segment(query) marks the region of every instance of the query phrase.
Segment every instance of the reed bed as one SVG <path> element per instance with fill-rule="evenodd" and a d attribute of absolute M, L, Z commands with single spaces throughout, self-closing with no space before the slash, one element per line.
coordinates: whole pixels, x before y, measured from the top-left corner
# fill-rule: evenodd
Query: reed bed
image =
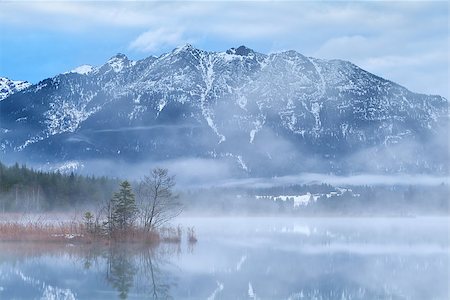
<path fill-rule="evenodd" d="M 75 241 L 87 236 L 86 231 L 83 224 L 76 224 L 72 223 L 62 224 L 46 224 L 42 222 L 31 222 L 27 223 L 17 222 L 2 222 L 0 225 L 0 241 L 32 241 L 55 242 L 62 241 L 66 242 L 69 240 Z"/>
<path fill-rule="evenodd" d="M 155 230 L 147 230 L 141 227 L 134 226 L 123 230 L 106 230 L 100 227 L 93 227 L 77 221 L 54 223 L 48 223 L 41 221 L 27 222 L 29 223 L 6 221 L 8 222 L 0 222 L 0 242 L 42 242 L 46 243 L 53 242 L 69 243 L 73 244 L 78 243 L 141 243 L 149 244 L 168 243 L 181 243 L 182 237 L 182 228 L 179 226 L 175 228 L 171 227 L 166 227 Z M 191 230 L 188 235 L 192 235 Z"/>

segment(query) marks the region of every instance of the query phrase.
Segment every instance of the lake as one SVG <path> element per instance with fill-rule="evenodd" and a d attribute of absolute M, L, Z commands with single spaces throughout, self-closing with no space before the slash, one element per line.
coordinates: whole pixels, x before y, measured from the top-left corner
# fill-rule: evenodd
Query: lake
<path fill-rule="evenodd" d="M 0 242 L 0 299 L 421 299 L 449 299 L 449 219 L 444 217 L 426 218 L 225 218 L 179 218 L 174 223 L 184 227 L 194 226 L 198 239 L 198 243 L 190 244 L 184 239 L 181 244 L 165 244 L 152 248 L 140 245 L 99 245 L 10 243 Z"/>

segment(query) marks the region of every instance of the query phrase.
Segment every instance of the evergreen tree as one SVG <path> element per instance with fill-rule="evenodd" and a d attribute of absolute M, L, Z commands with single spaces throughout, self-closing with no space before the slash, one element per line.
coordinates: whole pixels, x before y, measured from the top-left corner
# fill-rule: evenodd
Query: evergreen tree
<path fill-rule="evenodd" d="M 45 172 L 28 168 L 24 165 L 20 167 L 17 163 L 9 167 L 0 162 L 0 211 L 18 211 L 58 209 L 79 205 L 99 203 L 110 200 L 110 196 L 113 191 L 117 181 L 105 177 L 99 178 L 82 176 L 75 173 L 65 174 L 58 172 Z"/>
<path fill-rule="evenodd" d="M 137 209 L 135 201 L 135 197 L 129 182 L 126 180 L 120 183 L 120 188 L 118 192 L 114 193 L 112 200 L 112 221 L 111 219 L 113 229 L 124 229 L 128 228 L 133 225 L 134 219 L 137 213 Z"/>

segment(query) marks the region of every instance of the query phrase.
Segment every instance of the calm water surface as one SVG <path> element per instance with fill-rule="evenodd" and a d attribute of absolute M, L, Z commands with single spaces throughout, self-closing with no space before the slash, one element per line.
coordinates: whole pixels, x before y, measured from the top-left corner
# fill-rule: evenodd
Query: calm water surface
<path fill-rule="evenodd" d="M 134 245 L 106 246 L 52 245 L 9 243 L 0 243 L 0 299 L 224 299 L 449 299 L 449 221 L 445 218 L 331 218 L 327 219 L 293 218 L 194 218 L 176 220 L 184 226 L 195 226 L 199 241 L 191 246 L 185 240 L 179 245 L 162 245 L 156 248 L 151 248 Z"/>

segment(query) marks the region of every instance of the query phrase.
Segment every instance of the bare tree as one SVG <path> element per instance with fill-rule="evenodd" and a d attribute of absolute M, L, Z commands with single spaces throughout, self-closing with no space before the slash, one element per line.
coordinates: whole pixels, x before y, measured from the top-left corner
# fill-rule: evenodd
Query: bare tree
<path fill-rule="evenodd" d="M 149 231 L 157 228 L 180 214 L 182 210 L 181 205 L 178 201 L 178 196 L 174 194 L 173 189 L 175 182 L 174 176 L 170 176 L 167 169 L 161 168 L 155 168 L 150 173 L 150 175 L 144 177 L 139 184 L 137 193 L 140 212 L 140 218 L 145 229 Z"/>
<path fill-rule="evenodd" d="M 97 233 L 104 231 L 104 233 L 109 234 L 113 231 L 113 225 L 111 221 L 113 218 L 113 207 L 111 199 L 106 199 L 99 203 L 96 208 L 95 221 L 95 229 Z"/>

